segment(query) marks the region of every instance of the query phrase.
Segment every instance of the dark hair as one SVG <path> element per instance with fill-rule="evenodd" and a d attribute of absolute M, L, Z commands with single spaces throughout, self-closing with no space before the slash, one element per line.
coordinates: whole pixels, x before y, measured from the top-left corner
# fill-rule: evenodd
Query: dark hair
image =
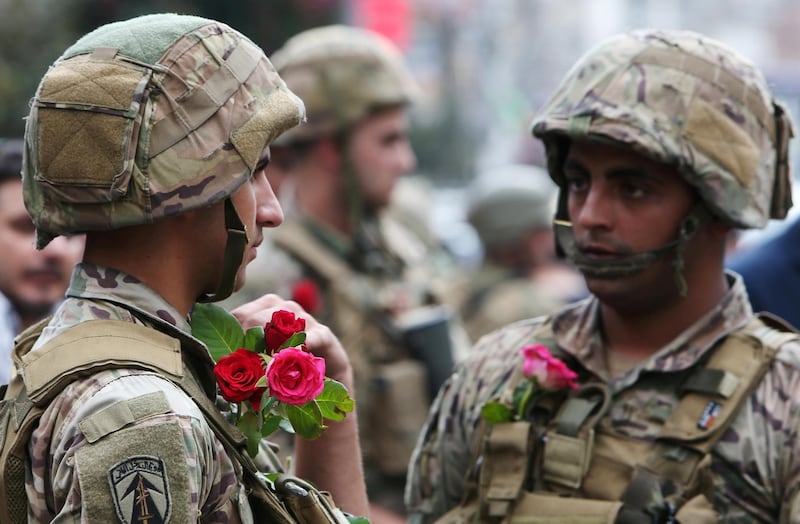
<path fill-rule="evenodd" d="M 21 176 L 23 149 L 23 140 L 19 139 L 0 139 L 0 182 L 15 179 L 20 180 Z"/>

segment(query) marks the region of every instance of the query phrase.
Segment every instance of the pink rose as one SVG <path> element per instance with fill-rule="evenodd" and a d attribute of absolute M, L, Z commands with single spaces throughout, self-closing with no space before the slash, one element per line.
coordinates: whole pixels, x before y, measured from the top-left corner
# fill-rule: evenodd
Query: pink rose
<path fill-rule="evenodd" d="M 325 360 L 299 348 L 287 348 L 276 353 L 267 368 L 267 379 L 270 390 L 270 395 L 282 402 L 293 405 L 302 405 L 314 399 L 320 394 L 324 387 L 325 367 Z"/>
<path fill-rule="evenodd" d="M 576 373 L 568 368 L 564 362 L 552 356 L 548 349 L 542 345 L 530 345 L 521 349 L 519 353 L 523 355 L 524 359 L 523 366 L 523 373 L 528 377 L 536 380 L 540 387 L 547 389 L 562 389 L 566 388 L 577 389 L 578 385 L 576 381 L 577 377 Z"/>
<path fill-rule="evenodd" d="M 213 370 L 223 398 L 231 402 L 240 402 L 249 400 L 255 411 L 259 410 L 261 398 L 266 388 L 256 386 L 257 382 L 265 376 L 264 361 L 258 353 L 240 347 L 234 352 L 219 359 Z"/>
<path fill-rule="evenodd" d="M 305 319 L 296 317 L 294 313 L 286 310 L 279 310 L 274 312 L 271 319 L 265 326 L 265 339 L 267 347 L 270 353 L 278 351 L 283 344 L 294 334 L 305 330 Z"/>

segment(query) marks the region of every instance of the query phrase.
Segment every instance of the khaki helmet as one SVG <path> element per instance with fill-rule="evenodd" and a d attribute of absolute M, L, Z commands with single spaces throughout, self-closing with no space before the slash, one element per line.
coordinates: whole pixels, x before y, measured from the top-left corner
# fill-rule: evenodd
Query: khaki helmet
<path fill-rule="evenodd" d="M 154 14 L 105 25 L 84 36 L 64 52 L 46 72 L 36 92 L 26 124 L 23 175 L 25 204 L 37 228 L 37 247 L 43 247 L 57 235 L 114 229 L 151 222 L 225 200 L 250 177 L 266 146 L 284 131 L 303 119 L 303 104 L 285 85 L 261 49 L 237 31 L 222 23 L 198 17 L 172 14 Z"/>
<path fill-rule="evenodd" d="M 416 96 L 417 87 L 398 49 L 387 39 L 381 35 L 365 29 L 340 25 L 334 25 L 307 30 L 289 39 L 284 46 L 271 56 L 271 60 L 286 83 L 305 103 L 308 121 L 280 138 L 281 145 L 308 141 L 346 131 L 377 108 L 407 104 Z"/>
<path fill-rule="evenodd" d="M 467 220 L 475 229 L 484 245 L 489 246 L 497 246 L 513 244 L 523 239 L 526 233 L 534 229 L 551 227 L 555 211 L 557 188 L 544 169 L 535 166 L 522 164 L 509 164 L 493 167 L 482 171 L 471 183 L 467 191 Z"/>
<path fill-rule="evenodd" d="M 636 30 L 611 38 L 584 55 L 565 77 L 557 91 L 533 122 L 532 133 L 543 140 L 547 151 L 549 172 L 556 182 L 563 186 L 561 169 L 569 139 L 580 139 L 606 141 L 630 148 L 655 160 L 677 167 L 688 183 L 696 189 L 710 212 L 731 225 L 742 228 L 762 228 L 770 218 L 784 218 L 791 205 L 788 142 L 792 135 L 792 124 L 783 106 L 773 98 L 761 73 L 751 62 L 720 42 L 689 31 Z"/>

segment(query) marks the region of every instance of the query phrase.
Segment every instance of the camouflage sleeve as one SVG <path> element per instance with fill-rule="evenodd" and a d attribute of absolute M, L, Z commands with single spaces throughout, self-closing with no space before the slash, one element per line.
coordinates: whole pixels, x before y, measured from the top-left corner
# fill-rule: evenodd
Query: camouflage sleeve
<path fill-rule="evenodd" d="M 785 524 L 800 522 L 800 409 L 800 344 L 792 342 L 783 345 L 776 359 L 726 433 L 715 447 L 712 468 L 716 488 L 714 505 L 723 516 L 722 523 L 765 522 Z"/>
<path fill-rule="evenodd" d="M 479 340 L 468 359 L 463 363 L 442 387 L 430 410 L 429 417 L 421 433 L 409 466 L 405 496 L 410 522 L 419 523 L 431 522 L 460 503 L 465 494 L 468 478 L 473 467 L 476 447 L 480 444 L 480 412 L 484 403 L 500 391 L 516 365 L 522 361 L 514 357 L 524 341 L 531 338 L 535 325 L 531 322 L 518 323 L 485 336 Z"/>
<path fill-rule="evenodd" d="M 30 480 L 26 487 L 30 502 L 29 521 L 88 522 L 131 522 L 143 520 L 150 522 L 239 522 L 240 512 L 238 506 L 244 501 L 233 464 L 192 400 L 175 385 L 152 373 L 124 370 L 109 370 L 71 384 L 48 407 L 32 437 L 30 447 Z"/>

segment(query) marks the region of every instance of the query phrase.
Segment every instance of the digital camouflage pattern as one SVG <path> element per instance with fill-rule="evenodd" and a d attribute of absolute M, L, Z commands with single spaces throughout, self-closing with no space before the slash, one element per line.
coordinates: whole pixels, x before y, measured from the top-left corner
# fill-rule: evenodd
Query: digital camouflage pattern
<path fill-rule="evenodd" d="M 408 477 L 406 498 L 412 522 L 430 522 L 462 501 L 468 469 L 473 463 L 481 406 L 502 390 L 514 369 L 523 364 L 518 349 L 534 342 L 533 334 L 543 322 L 551 322 L 557 345 L 589 371 L 592 379 L 607 383 L 612 395 L 612 405 L 597 427 L 639 440 L 652 439 L 660 430 L 658 413 L 674 408 L 678 399 L 674 392 L 647 386 L 652 377 L 674 380 L 674 374 L 695 366 L 708 350 L 732 331 L 747 324 L 752 315 L 743 284 L 738 276 L 730 274 L 731 289 L 718 306 L 649 358 L 616 379 L 609 379 L 599 325 L 598 301 L 592 298 L 579 302 L 548 319 L 533 319 L 513 324 L 485 337 L 439 393 L 415 451 Z M 800 521 L 800 397 L 800 342 L 796 338 L 782 344 L 773 363 L 711 453 L 711 469 L 714 487 L 713 504 L 725 524 L 752 522 L 787 524 Z"/>
<path fill-rule="evenodd" d="M 278 139 L 279 144 L 307 141 L 346 130 L 377 108 L 409 103 L 416 95 L 418 88 L 397 48 L 387 39 L 381 35 L 365 29 L 339 25 L 333 25 L 305 31 L 289 39 L 282 48 L 269 57 L 287 85 L 304 101 L 307 113 L 307 123 L 284 134 Z"/>
<path fill-rule="evenodd" d="M 249 177 L 268 144 L 287 129 L 298 124 L 303 117 L 303 103 L 288 90 L 261 49 L 237 31 L 221 23 L 197 17 L 168 14 L 149 15 L 103 26 L 81 38 L 50 67 L 37 89 L 26 124 L 23 174 L 25 203 L 37 227 L 37 246 L 41 247 L 60 234 L 114 229 L 153 221 L 217 202 L 231 194 Z"/>
<path fill-rule="evenodd" d="M 160 471 L 148 467 L 150 481 L 163 492 L 160 499 L 152 488 L 142 511 L 151 516 L 148 522 L 163 522 L 167 508 L 173 522 L 252 522 L 251 511 L 234 463 L 192 399 L 172 382 L 152 372 L 133 369 L 112 369 L 72 382 L 49 404 L 32 436 L 29 446 L 29 474 L 26 489 L 30 503 L 29 518 L 32 522 L 57 522 L 116 521 L 114 506 L 101 502 L 116 498 L 121 501 L 122 517 L 128 518 L 136 508 L 127 506 L 123 482 L 108 477 L 113 471 L 133 469 L 135 464 L 143 462 L 136 452 L 136 448 L 165 450 L 160 457 L 164 465 Z M 187 320 L 150 289 L 133 277 L 109 268 L 84 263 L 76 266 L 66 299 L 34 347 L 33 352 L 59 333 L 80 323 L 96 319 L 119 320 L 144 325 L 169 334 L 179 331 L 188 337 L 190 330 Z M 100 440 L 87 440 L 86 431 L 104 410 L 149 397 L 160 396 L 161 409 L 132 423 L 108 429 Z M 197 350 L 206 351 L 199 341 Z M 149 406 L 160 404 L 151 400 Z"/>
<path fill-rule="evenodd" d="M 562 164 L 568 139 L 585 139 L 607 141 L 630 148 L 648 157 L 677 167 L 689 184 L 696 188 L 711 211 L 732 225 L 744 228 L 763 227 L 770 218 L 783 218 L 791 205 L 788 141 L 793 131 L 789 116 L 780 104 L 772 98 L 763 76 L 751 62 L 723 44 L 695 33 L 678 31 L 640 30 L 613 37 L 585 54 L 565 77 L 557 91 L 533 122 L 533 134 L 545 141 L 550 175 L 562 186 Z"/>

